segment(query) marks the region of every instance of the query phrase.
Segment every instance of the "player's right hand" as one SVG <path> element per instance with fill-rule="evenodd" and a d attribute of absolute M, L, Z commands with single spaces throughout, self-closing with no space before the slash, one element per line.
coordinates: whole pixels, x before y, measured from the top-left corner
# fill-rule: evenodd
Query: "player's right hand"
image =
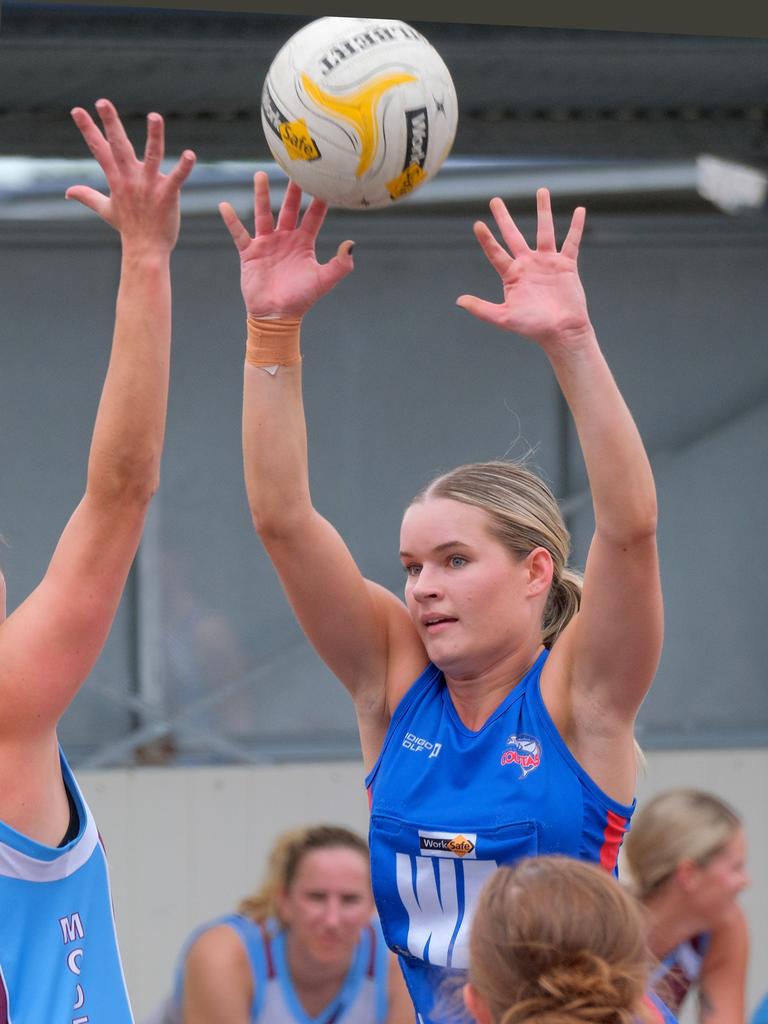
<path fill-rule="evenodd" d="M 74 185 L 65 192 L 68 199 L 74 199 L 91 209 L 120 233 L 123 245 L 135 250 L 154 250 L 168 252 L 175 246 L 180 231 L 179 194 L 195 163 L 195 153 L 186 149 L 168 175 L 160 173 L 160 165 L 164 155 L 164 119 L 156 112 L 147 116 L 147 136 L 143 162 L 138 159 L 115 108 L 110 101 L 101 98 L 95 105 L 103 126 L 103 134 L 85 109 L 77 107 L 72 110 L 72 116 L 88 147 L 104 172 L 109 190 L 109 196 L 88 186 Z"/>
<path fill-rule="evenodd" d="M 271 210 L 267 173 L 259 171 L 254 178 L 254 237 L 245 228 L 230 204 L 221 202 L 218 209 L 239 253 L 241 262 L 241 288 L 247 311 L 252 316 L 265 318 L 300 317 L 321 297 L 328 292 L 353 269 L 352 250 L 354 243 L 348 240 L 341 243 L 335 256 L 323 265 L 317 261 L 315 250 L 316 240 L 327 211 L 327 205 L 313 198 L 299 222 L 299 215 L 302 192 L 292 181 L 288 184 L 276 225 Z"/>

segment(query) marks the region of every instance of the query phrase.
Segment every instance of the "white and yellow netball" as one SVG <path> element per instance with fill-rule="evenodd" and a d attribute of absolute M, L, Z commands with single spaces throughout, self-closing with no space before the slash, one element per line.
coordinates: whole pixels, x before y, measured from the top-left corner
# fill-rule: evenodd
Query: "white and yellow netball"
<path fill-rule="evenodd" d="M 402 21 L 389 19 L 326 17 L 309 23 L 292 36 L 277 54 L 267 74 L 262 95 L 262 121 L 269 148 L 283 171 L 305 191 L 335 207 L 350 209 L 369 209 L 389 206 L 413 192 L 437 173 L 451 149 L 457 128 L 457 97 L 449 71 L 439 54 L 421 33 Z"/>

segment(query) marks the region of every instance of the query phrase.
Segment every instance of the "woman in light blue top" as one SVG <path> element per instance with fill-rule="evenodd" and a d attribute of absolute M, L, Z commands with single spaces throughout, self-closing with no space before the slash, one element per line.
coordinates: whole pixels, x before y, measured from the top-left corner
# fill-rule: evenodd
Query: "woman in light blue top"
<path fill-rule="evenodd" d="M 237 912 L 204 924 L 187 941 L 180 957 L 174 992 L 157 1024 L 297 1024 L 410 1024 L 414 1016 L 396 959 L 389 953 L 374 915 L 367 843 L 355 833 L 340 826 L 316 825 L 280 835 L 271 852 L 266 879 L 258 893 L 242 901 Z"/>

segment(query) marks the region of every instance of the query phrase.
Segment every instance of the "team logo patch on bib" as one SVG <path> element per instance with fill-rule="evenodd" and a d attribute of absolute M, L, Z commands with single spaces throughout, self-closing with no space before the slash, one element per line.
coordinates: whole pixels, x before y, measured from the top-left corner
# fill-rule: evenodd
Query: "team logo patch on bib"
<path fill-rule="evenodd" d="M 522 734 L 518 735 L 511 735 L 506 742 L 506 747 L 501 756 L 500 762 L 502 766 L 512 764 L 517 765 L 521 771 L 520 778 L 524 778 L 531 772 L 539 766 L 541 759 L 541 745 L 538 739 L 529 735 Z"/>
<path fill-rule="evenodd" d="M 465 859 L 476 859 L 476 834 L 465 834 L 453 832 L 430 832 L 419 830 L 419 845 L 420 855 L 425 856 Z"/>

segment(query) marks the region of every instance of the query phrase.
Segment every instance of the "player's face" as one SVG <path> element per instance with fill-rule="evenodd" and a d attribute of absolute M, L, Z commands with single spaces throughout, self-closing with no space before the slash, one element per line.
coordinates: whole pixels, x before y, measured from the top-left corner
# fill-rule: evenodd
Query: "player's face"
<path fill-rule="evenodd" d="M 430 659 L 447 674 L 458 678 L 470 677 L 503 662 L 506 655 L 516 649 L 525 638 L 539 636 L 542 611 L 551 575 L 551 560 L 543 549 L 535 549 L 541 563 L 542 551 L 550 573 L 546 581 L 534 578 L 531 556 L 518 560 L 491 532 L 489 518 L 485 510 L 451 499 L 434 497 L 412 505 L 405 511 L 401 531 L 401 560 L 406 573 L 405 601 Z"/>
<path fill-rule="evenodd" d="M 696 886 L 693 896 L 700 911 L 714 924 L 731 909 L 740 892 L 748 886 L 750 881 L 746 867 L 746 841 L 744 831 L 740 828 L 729 843 L 704 866 L 698 869 L 695 879 Z"/>
<path fill-rule="evenodd" d="M 345 847 L 334 847 L 310 851 L 301 859 L 290 887 L 279 899 L 280 916 L 289 930 L 289 941 L 294 942 L 299 952 L 317 962 L 328 965 L 346 965 L 350 961 L 361 930 L 369 921 L 374 909 L 370 884 L 369 863 L 361 853 Z"/>

